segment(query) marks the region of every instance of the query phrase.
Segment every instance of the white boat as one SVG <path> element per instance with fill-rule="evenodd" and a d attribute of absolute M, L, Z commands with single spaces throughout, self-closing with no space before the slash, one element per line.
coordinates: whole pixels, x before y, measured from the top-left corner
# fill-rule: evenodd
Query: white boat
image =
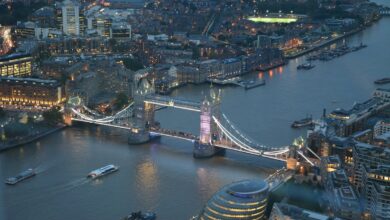
<path fill-rule="evenodd" d="M 114 172 L 118 170 L 119 168 L 119 166 L 116 166 L 111 164 L 106 166 L 105 166 L 101 168 L 94 170 L 89 173 L 87 177 L 89 177 L 93 179 L 109 174 Z"/>
<path fill-rule="evenodd" d="M 36 175 L 36 171 L 35 173 L 34 169 L 31 168 L 27 170 L 22 172 L 16 176 L 14 177 L 10 177 L 5 180 L 5 183 L 9 185 L 14 185 L 18 183 L 19 182 L 32 177 Z"/>

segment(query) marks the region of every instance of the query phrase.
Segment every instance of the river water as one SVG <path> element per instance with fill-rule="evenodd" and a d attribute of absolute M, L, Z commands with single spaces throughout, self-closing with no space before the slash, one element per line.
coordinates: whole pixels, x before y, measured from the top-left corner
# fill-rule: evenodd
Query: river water
<path fill-rule="evenodd" d="M 209 159 L 196 160 L 192 158 L 192 143 L 165 138 L 158 141 L 139 146 L 131 146 L 127 144 L 126 133 L 120 130 L 81 125 L 63 130 L 37 142 L 0 153 L 0 179 L 15 175 L 21 171 L 31 167 L 36 168 L 40 174 L 13 187 L 0 184 L 0 219 L 14 220 L 23 219 L 92 219 L 119 219 L 132 211 L 141 210 L 154 210 L 162 220 L 187 219 L 197 213 L 212 194 L 225 184 L 242 179 L 266 177 L 274 168 L 283 165 L 278 162 L 228 151 L 225 156 L 220 156 Z M 355 101 L 362 101 L 370 97 L 375 87 L 373 80 L 390 75 L 390 18 L 385 18 L 363 31 L 346 40 L 350 44 L 366 43 L 368 47 L 328 62 L 315 62 L 316 68 L 306 71 L 297 71 L 296 66 L 304 61 L 304 58 L 292 59 L 288 65 L 268 72 L 253 74 L 247 77 L 263 77 L 268 85 L 245 91 L 238 87 L 226 87 L 222 89 L 222 104 L 221 109 L 232 122 L 249 136 L 261 143 L 272 146 L 282 146 L 290 144 L 295 137 L 305 134 L 305 130 L 294 130 L 290 128 L 290 123 L 309 114 L 319 118 L 324 107 L 329 110 L 339 107 L 349 108 Z M 163 109 L 156 114 L 163 127 L 192 132 L 199 132 L 199 114 L 171 109 Z M 173 95 L 200 101 L 209 91 L 209 85 L 187 86 L 174 91 Z M 120 166 L 120 171 L 96 181 L 91 181 L 85 178 L 87 173 L 106 164 L 115 164 Z"/>

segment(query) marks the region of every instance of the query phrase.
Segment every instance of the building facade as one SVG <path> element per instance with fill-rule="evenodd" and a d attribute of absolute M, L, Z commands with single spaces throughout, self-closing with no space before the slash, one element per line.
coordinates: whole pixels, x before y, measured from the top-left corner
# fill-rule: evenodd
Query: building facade
<path fill-rule="evenodd" d="M 4 56 L 0 57 L 0 76 L 3 77 L 10 77 L 8 76 L 21 77 L 30 76 L 32 73 L 32 58 L 30 55 L 20 54 L 10 54 L 12 55 Z"/>
<path fill-rule="evenodd" d="M 386 219 L 390 214 L 390 149 L 379 147 L 367 144 L 359 143 L 353 148 L 354 166 L 353 180 L 356 187 L 359 191 L 364 203 L 364 207 L 367 212 L 370 213 L 372 219 Z"/>
<path fill-rule="evenodd" d="M 61 106 L 66 100 L 65 92 L 63 87 L 55 80 L 47 80 L 28 78 L 19 78 L 12 77 L 8 78 L 0 78 L 0 106 L 7 109 L 25 109 L 29 108 L 32 110 L 37 110 L 50 108 L 56 106 Z"/>
<path fill-rule="evenodd" d="M 329 220 L 333 219 L 333 218 L 311 211 L 292 205 L 284 203 L 274 203 L 272 209 L 269 219 L 270 220 Z"/>
<path fill-rule="evenodd" d="M 246 219 L 251 220 L 264 218 L 266 208 L 267 204 L 269 187 L 267 182 L 260 180 L 246 180 L 242 181 L 236 182 L 227 185 L 220 190 L 209 200 L 199 216 L 199 220 L 226 219 Z"/>
<path fill-rule="evenodd" d="M 383 165 L 373 166 L 363 165 L 363 174 L 362 183 L 363 187 L 362 194 L 365 201 L 365 208 L 371 215 L 372 219 L 387 219 L 390 215 L 390 168 L 387 163 L 387 165 Z"/>
<path fill-rule="evenodd" d="M 374 129 L 374 137 L 377 137 L 383 134 L 390 132 L 390 120 L 382 120 L 380 121 L 379 121 L 375 124 Z"/>
<path fill-rule="evenodd" d="M 80 5 L 76 2 L 74 2 L 70 0 L 64 0 L 62 7 L 61 5 L 62 24 L 62 28 L 63 32 L 67 35 L 80 35 Z"/>

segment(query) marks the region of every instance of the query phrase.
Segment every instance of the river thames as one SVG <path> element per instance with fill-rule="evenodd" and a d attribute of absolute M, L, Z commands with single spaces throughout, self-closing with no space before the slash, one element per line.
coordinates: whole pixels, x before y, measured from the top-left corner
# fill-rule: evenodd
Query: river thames
<path fill-rule="evenodd" d="M 151 210 L 157 213 L 159 219 L 165 220 L 180 219 L 187 219 L 197 214 L 211 195 L 224 185 L 233 181 L 251 178 L 264 178 L 276 167 L 281 167 L 282 163 L 228 151 L 225 156 L 219 156 L 209 159 L 195 160 L 192 156 L 192 143 L 165 138 L 158 141 L 138 146 L 129 146 L 125 131 L 93 126 L 75 126 L 51 135 L 37 142 L 0 153 L 0 180 L 31 167 L 36 168 L 39 172 L 37 176 L 13 187 L 0 184 L 0 219 L 12 220 L 25 219 L 85 219 L 119 219 L 133 211 L 142 210 Z M 239 87 L 226 87 L 222 89 L 222 104 L 221 109 L 238 128 L 257 141 L 270 146 L 284 146 L 290 144 L 294 138 L 305 134 L 306 130 L 294 130 L 290 128 L 291 122 L 311 114 L 315 118 L 320 117 L 324 108 L 329 111 L 338 107 L 349 108 L 355 101 L 363 101 L 370 97 L 376 86 L 372 81 L 390 75 L 390 18 L 384 18 L 366 30 L 347 39 L 347 43 L 354 45 L 365 43 L 369 47 L 326 62 L 315 62 L 316 68 L 306 71 L 296 71 L 297 65 L 304 62 L 304 58 L 290 60 L 289 64 L 271 71 L 253 74 L 246 77 L 262 77 L 267 81 L 267 85 L 246 91 Z M 163 127 L 199 133 L 199 114 L 165 108 L 157 113 L 157 119 Z M 209 85 L 187 86 L 174 91 L 172 95 L 199 101 L 209 92 Z M 86 180 L 87 173 L 106 164 L 115 164 L 120 166 L 120 171 L 96 181 Z"/>

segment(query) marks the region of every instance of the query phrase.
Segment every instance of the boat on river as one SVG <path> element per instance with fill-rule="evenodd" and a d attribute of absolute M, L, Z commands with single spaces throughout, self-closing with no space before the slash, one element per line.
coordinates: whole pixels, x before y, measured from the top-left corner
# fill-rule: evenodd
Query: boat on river
<path fill-rule="evenodd" d="M 119 170 L 119 167 L 111 164 L 106 166 L 105 166 L 101 168 L 91 171 L 87 176 L 93 179 L 95 179 L 106 175 L 117 171 Z"/>
<path fill-rule="evenodd" d="M 32 177 L 36 175 L 36 173 L 34 169 L 30 168 L 20 173 L 16 176 L 14 177 L 10 177 L 5 180 L 5 183 L 9 185 L 14 185 L 22 181 Z"/>

